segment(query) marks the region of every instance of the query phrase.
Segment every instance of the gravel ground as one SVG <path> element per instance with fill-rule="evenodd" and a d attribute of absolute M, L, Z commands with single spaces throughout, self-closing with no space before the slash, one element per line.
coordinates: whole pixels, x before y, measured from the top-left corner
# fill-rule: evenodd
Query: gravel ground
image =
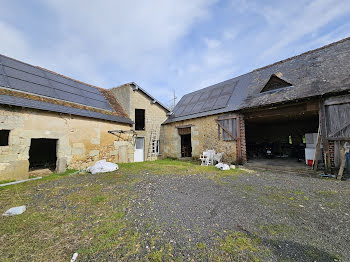
<path fill-rule="evenodd" d="M 173 254 L 182 259 L 189 260 L 195 258 L 203 260 L 215 259 L 215 254 L 220 255 L 216 243 L 230 232 L 242 232 L 248 237 L 260 238 L 262 245 L 269 250 L 265 256 L 258 256 L 261 260 L 272 261 L 350 261 L 350 201 L 350 184 L 346 182 L 286 174 L 277 174 L 265 172 L 248 175 L 242 175 L 235 177 L 225 177 L 218 181 L 213 180 L 204 175 L 189 175 L 185 176 L 169 175 L 148 175 L 135 187 L 140 196 L 128 210 L 129 217 L 137 223 L 140 232 L 147 228 L 146 224 L 160 225 L 161 239 L 162 243 L 171 243 L 173 248 Z M 205 244 L 205 255 L 201 255 L 193 248 Z"/>
<path fill-rule="evenodd" d="M 125 166 L 115 173 L 99 175 L 77 175 L 13 186 L 0 190 L 0 212 L 17 205 L 27 205 L 27 210 L 23 215 L 9 218 L 0 218 L 0 251 L 3 261 L 68 261 L 74 252 L 79 252 L 78 261 L 295 261 L 350 261 L 350 183 L 292 174 L 262 171 L 253 173 L 225 172 L 213 174 L 210 168 L 207 173 L 197 174 L 192 170 L 202 170 L 196 165 L 191 166 L 183 164 L 172 174 L 171 164 L 165 163 L 166 172 L 154 169 L 159 163 L 149 163 L 135 169 L 135 165 Z"/>

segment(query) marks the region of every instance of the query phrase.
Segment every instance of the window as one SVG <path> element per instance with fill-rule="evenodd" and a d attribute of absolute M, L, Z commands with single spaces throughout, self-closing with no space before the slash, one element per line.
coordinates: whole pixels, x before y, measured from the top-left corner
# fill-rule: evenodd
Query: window
<path fill-rule="evenodd" d="M 152 154 L 157 155 L 159 155 L 159 152 L 160 140 L 152 140 Z"/>
<path fill-rule="evenodd" d="M 135 109 L 135 130 L 145 130 L 145 110 L 143 109 Z"/>
<path fill-rule="evenodd" d="M 9 144 L 9 136 L 10 130 L 0 130 L 0 146 L 8 146 Z"/>
<path fill-rule="evenodd" d="M 272 75 L 267 83 L 262 90 L 261 93 L 265 92 L 269 92 L 283 88 L 292 86 L 293 85 L 280 78 L 275 75 Z"/>

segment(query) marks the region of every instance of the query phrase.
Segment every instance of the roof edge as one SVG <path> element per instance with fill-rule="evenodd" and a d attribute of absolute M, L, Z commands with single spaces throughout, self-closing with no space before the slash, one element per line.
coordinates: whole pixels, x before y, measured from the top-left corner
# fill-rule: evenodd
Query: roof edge
<path fill-rule="evenodd" d="M 115 89 L 120 88 L 126 86 L 134 86 L 133 90 L 135 91 L 139 90 L 147 96 L 152 100 L 152 103 L 156 103 L 163 108 L 168 112 L 172 112 L 171 111 L 168 107 L 163 104 L 158 100 L 151 95 L 149 93 L 134 82 L 128 82 L 130 83 L 126 83 L 119 86 L 114 87 L 111 89 Z"/>

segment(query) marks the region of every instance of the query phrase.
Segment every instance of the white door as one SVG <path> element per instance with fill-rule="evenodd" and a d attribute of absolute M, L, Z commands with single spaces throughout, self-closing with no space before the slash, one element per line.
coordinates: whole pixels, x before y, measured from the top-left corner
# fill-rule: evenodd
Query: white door
<path fill-rule="evenodd" d="M 136 140 L 135 144 L 134 157 L 134 162 L 143 162 L 144 160 L 144 138 L 142 137 L 137 137 Z"/>

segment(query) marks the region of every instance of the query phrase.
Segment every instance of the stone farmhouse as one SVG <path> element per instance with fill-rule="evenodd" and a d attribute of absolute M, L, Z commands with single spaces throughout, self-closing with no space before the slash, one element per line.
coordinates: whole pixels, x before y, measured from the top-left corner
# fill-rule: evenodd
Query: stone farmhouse
<path fill-rule="evenodd" d="M 104 89 L 81 82 L 37 66 L 30 65 L 5 56 L 0 55 L 0 180 L 15 180 L 27 178 L 30 170 L 38 168 L 47 168 L 61 172 L 67 168 L 84 169 L 100 159 L 118 163 L 151 160 L 165 157 L 180 158 L 198 158 L 206 149 L 213 149 L 223 153 L 223 162 L 242 164 L 258 159 L 266 159 L 267 152 L 287 162 L 300 158 L 299 154 L 308 144 L 313 146 L 313 168 L 323 164 L 327 172 L 338 168 L 340 164 L 340 151 L 345 141 L 350 141 L 350 37 L 331 44 L 275 63 L 234 78 L 185 95 L 177 104 L 172 112 L 134 82 L 110 89 Z"/>
<path fill-rule="evenodd" d="M 331 44 L 275 63 L 234 78 L 185 95 L 178 103 L 170 116 L 162 126 L 163 134 L 161 143 L 163 155 L 167 157 L 193 157 L 198 158 L 204 150 L 211 149 L 224 153 L 224 161 L 243 164 L 252 159 L 266 158 L 264 151 L 268 150 L 281 159 L 290 158 L 296 158 L 301 144 L 305 145 L 309 139 L 304 134 L 316 134 L 317 146 L 315 159 L 325 162 L 326 171 L 339 166 L 339 149 L 343 142 L 350 139 L 350 37 Z"/>
<path fill-rule="evenodd" d="M 137 85 L 133 83 L 109 90 L 97 87 L 81 82 L 42 68 L 27 64 L 5 56 L 0 55 L 0 180 L 15 180 L 28 178 L 29 170 L 40 168 L 49 168 L 58 172 L 63 172 L 67 168 L 84 169 L 98 160 L 103 159 L 114 162 L 125 162 L 142 161 L 146 159 L 156 159 L 159 154 L 159 132 L 161 124 L 165 119 L 169 110 Z"/>

